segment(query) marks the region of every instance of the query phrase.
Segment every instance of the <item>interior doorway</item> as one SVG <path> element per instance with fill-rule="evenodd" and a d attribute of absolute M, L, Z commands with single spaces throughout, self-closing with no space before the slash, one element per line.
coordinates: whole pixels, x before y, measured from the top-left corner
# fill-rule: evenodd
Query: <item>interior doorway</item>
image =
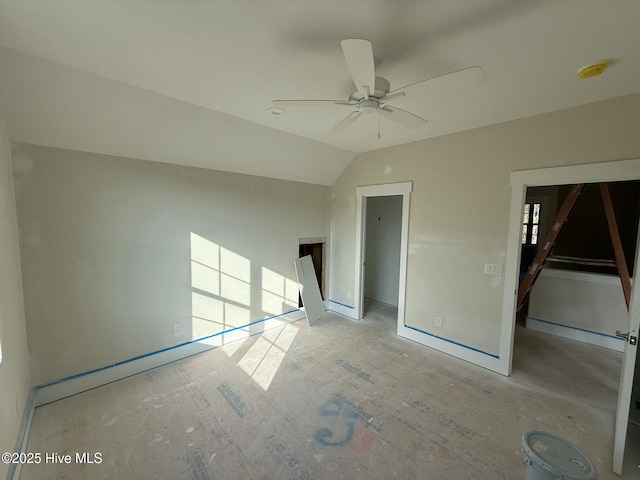
<path fill-rule="evenodd" d="M 356 319 L 362 319 L 364 315 L 364 302 L 366 261 L 365 256 L 366 248 L 365 244 L 366 233 L 367 199 L 377 197 L 399 196 L 401 200 L 400 237 L 399 254 L 397 316 L 397 331 L 400 336 L 405 328 L 405 311 L 406 281 L 408 250 L 409 226 L 409 208 L 412 186 L 411 182 L 397 183 L 356 187 L 356 239 L 355 258 L 356 258 L 354 311 Z"/>
<path fill-rule="evenodd" d="M 398 306 L 400 264 L 400 253 L 402 226 L 402 207 L 403 197 L 399 195 L 371 197 L 366 199 L 365 235 L 364 292 L 365 299 L 373 300 L 394 307 Z M 367 314 L 366 305 L 370 305 L 370 302 L 365 304 L 363 315 Z"/>
<path fill-rule="evenodd" d="M 527 187 L 567 184 L 607 182 L 638 180 L 640 176 L 640 159 L 608 162 L 512 172 L 511 177 L 512 189 L 504 289 L 500 356 L 496 371 L 507 375 L 511 373 L 513 354 L 517 299 L 518 271 L 522 238 L 522 213 Z M 626 343 L 624 352 L 617 407 L 614 440 L 613 471 L 617 473 L 621 471 L 628 420 L 636 352 L 636 344 Z M 628 334 L 637 335 L 640 325 L 640 289 L 633 288 L 631 292 L 631 304 L 628 317 Z M 636 256 L 635 271 L 639 270 L 637 261 L 640 256 Z M 636 240 L 636 251 L 640 242 L 640 235 Z"/>
<path fill-rule="evenodd" d="M 616 336 L 616 332 L 628 332 L 629 312 L 626 305 L 616 260 L 615 247 L 611 238 L 599 183 L 587 183 L 583 188 L 564 224 L 560 229 L 555 243 L 527 299 L 518 312 L 518 317 L 524 316 L 525 324 L 519 323 L 520 332 L 516 332 L 515 348 L 519 359 L 523 359 L 522 351 L 530 353 L 531 349 L 527 342 L 531 332 L 542 332 L 543 336 L 538 335 L 540 355 L 552 355 L 555 347 L 554 337 L 566 338 L 583 344 L 584 352 L 591 352 L 580 361 L 581 368 L 595 368 L 605 357 L 610 359 L 620 373 L 626 341 Z M 637 245 L 638 223 L 640 216 L 640 180 L 606 182 L 616 223 L 613 229 L 619 238 L 625 267 L 633 278 Z M 523 213 L 523 229 L 521 266 L 525 260 L 526 248 L 537 242 L 528 242 L 526 221 L 537 223 L 530 218 L 533 204 L 531 191 L 557 199 L 556 206 L 550 209 L 548 220 L 539 222 L 549 229 L 559 221 L 555 219 L 571 189 L 571 184 L 528 188 Z M 572 367 L 573 358 L 552 367 L 551 375 L 566 376 L 563 391 L 571 391 L 581 380 Z M 638 434 L 638 405 L 633 394 L 629 414 L 628 435 Z M 617 378 L 613 375 L 599 383 L 602 389 L 623 390 L 610 378 Z M 615 400 L 610 400 L 609 408 L 614 409 Z M 546 242 L 543 236 L 538 243 Z"/>

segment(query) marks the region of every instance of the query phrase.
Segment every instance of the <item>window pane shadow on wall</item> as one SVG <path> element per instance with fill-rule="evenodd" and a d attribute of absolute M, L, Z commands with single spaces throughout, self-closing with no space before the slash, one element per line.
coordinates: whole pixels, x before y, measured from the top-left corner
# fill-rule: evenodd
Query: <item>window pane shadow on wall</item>
<path fill-rule="evenodd" d="M 298 283 L 264 266 L 260 267 L 260 311 L 263 317 L 259 319 L 252 318 L 252 265 L 249 259 L 191 231 L 190 235 L 191 267 L 191 340 L 217 347 L 224 346 L 223 351 L 230 357 L 239 352 L 249 336 L 261 333 L 252 343 L 236 365 L 247 374 L 264 390 L 268 389 L 297 333 L 298 327 L 283 319 L 271 318 L 297 308 Z M 266 331 L 263 320 L 269 319 L 272 329 Z"/>

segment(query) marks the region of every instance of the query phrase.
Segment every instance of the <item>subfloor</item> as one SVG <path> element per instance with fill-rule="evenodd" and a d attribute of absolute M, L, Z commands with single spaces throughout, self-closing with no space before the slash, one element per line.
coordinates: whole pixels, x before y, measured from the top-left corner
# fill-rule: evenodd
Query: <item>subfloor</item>
<path fill-rule="evenodd" d="M 520 447 L 523 433 L 534 429 L 550 431 L 578 445 L 597 467 L 600 480 L 622 478 L 611 473 L 613 429 L 621 354 L 521 328 L 517 329 L 513 376 L 505 377 L 395 336 L 395 309 L 379 304 L 370 304 L 364 323 L 333 315 L 317 321 L 312 328 L 300 321 L 37 408 L 35 412 L 27 451 L 72 455 L 70 464 L 43 463 L 22 467 L 22 480 L 63 479 L 183 479 L 187 480 L 346 479 L 460 479 L 513 480 L 526 478 Z M 75 454 L 86 454 L 97 463 L 76 463 Z M 634 463 L 623 478 L 637 478 L 638 463 Z"/>

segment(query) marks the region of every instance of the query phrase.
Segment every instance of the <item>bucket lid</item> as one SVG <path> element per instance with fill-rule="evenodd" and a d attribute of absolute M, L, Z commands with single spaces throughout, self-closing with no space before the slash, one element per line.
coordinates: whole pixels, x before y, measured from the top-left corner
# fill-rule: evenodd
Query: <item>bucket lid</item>
<path fill-rule="evenodd" d="M 543 468 L 554 474 L 559 478 L 567 480 L 595 480 L 597 476 L 595 468 L 591 462 L 578 448 L 568 441 L 550 433 L 538 431 L 530 431 L 524 435 L 522 440 L 524 453 L 533 461 L 542 465 Z"/>

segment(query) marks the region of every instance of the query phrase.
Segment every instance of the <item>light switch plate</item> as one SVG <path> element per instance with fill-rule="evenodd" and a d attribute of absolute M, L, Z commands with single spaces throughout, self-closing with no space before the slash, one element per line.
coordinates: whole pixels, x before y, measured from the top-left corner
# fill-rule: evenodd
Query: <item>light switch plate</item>
<path fill-rule="evenodd" d="M 503 266 L 499 264 L 493 264 L 485 263 L 484 266 L 484 272 L 485 274 L 496 275 L 502 275 L 502 270 Z"/>

